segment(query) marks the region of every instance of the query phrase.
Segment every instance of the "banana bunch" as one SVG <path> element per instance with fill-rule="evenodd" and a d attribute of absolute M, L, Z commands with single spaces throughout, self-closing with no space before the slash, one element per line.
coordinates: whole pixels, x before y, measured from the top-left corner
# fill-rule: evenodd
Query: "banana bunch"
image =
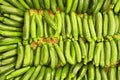
<path fill-rule="evenodd" d="M 120 9 L 120 0 L 0 0 L 0 80 L 120 80 L 120 13 L 119 15 Z"/>

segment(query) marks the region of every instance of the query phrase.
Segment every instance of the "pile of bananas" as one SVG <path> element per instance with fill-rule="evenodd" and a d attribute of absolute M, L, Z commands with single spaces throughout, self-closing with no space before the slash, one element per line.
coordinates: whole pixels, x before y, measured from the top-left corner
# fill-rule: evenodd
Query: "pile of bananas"
<path fill-rule="evenodd" d="M 119 15 L 120 9 L 120 0 L 0 0 L 0 80 L 120 80 L 120 13 Z"/>

